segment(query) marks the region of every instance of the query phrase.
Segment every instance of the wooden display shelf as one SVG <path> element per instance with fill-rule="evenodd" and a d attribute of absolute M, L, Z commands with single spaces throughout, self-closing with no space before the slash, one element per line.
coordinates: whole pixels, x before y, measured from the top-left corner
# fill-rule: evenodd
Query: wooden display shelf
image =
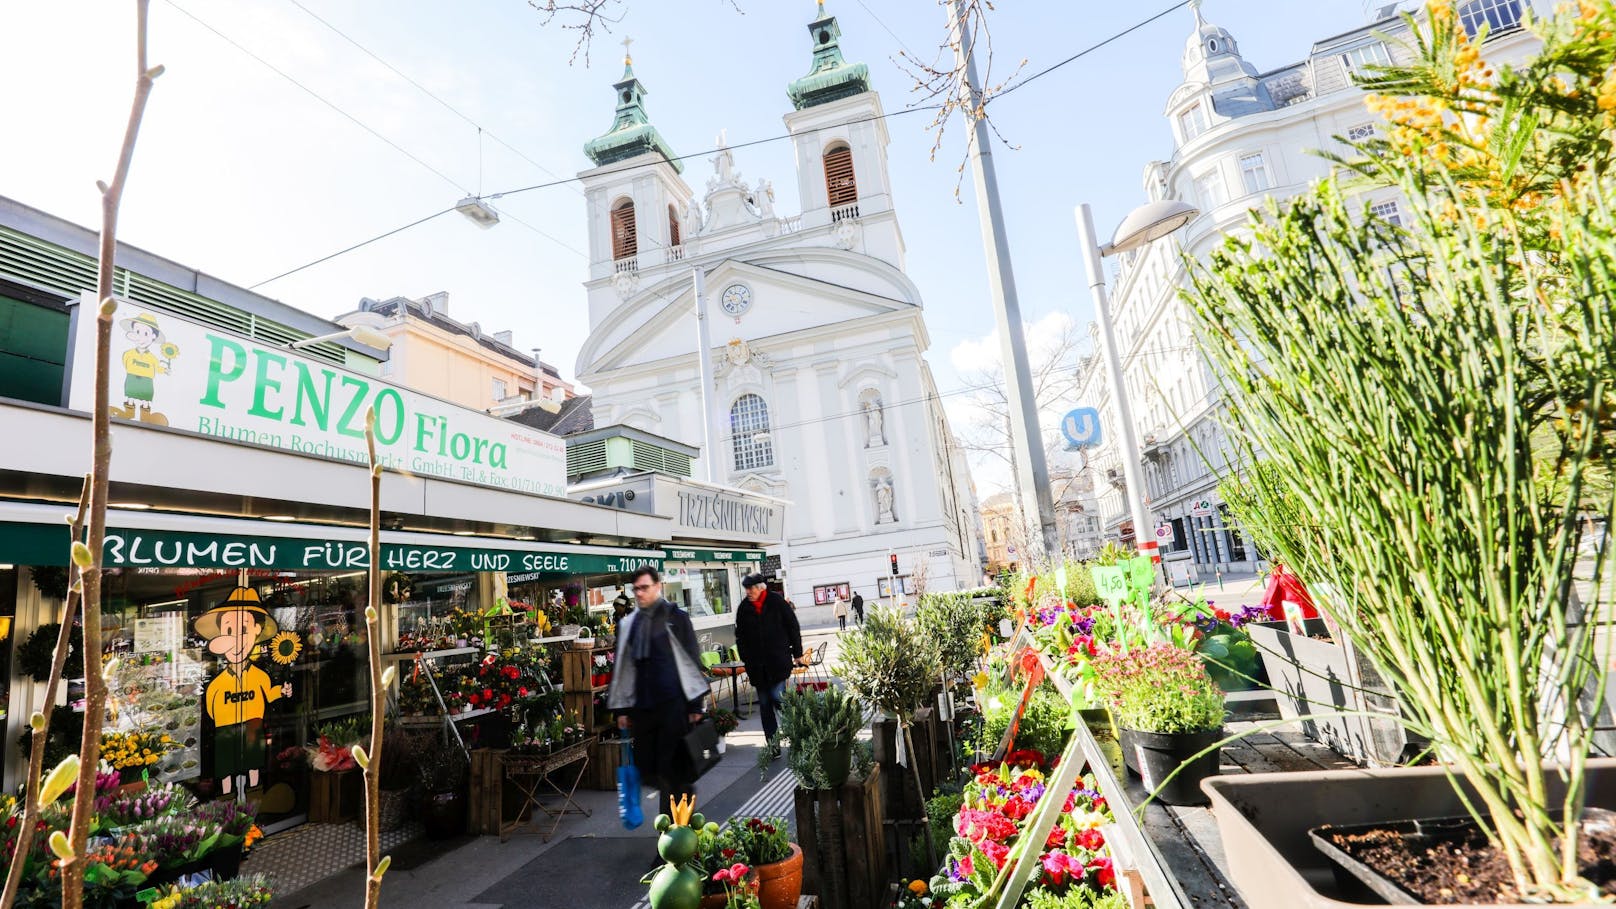
<path fill-rule="evenodd" d="M 448 657 L 483 653 L 482 647 L 464 647 L 422 652 L 397 652 L 383 655 L 384 661 L 412 660 L 418 656 L 425 659 L 435 659 Z"/>
<path fill-rule="evenodd" d="M 400 725 L 409 727 L 434 726 L 441 724 L 444 719 L 444 714 L 431 714 L 420 716 L 403 716 L 398 719 Z M 448 717 L 455 722 L 472 719 L 497 712 L 494 708 L 479 708 L 469 712 L 453 714 Z"/>

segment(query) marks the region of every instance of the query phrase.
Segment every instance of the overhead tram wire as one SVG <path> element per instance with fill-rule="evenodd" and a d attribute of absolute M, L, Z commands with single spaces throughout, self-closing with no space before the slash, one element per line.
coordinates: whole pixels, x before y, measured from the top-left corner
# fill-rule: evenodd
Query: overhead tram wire
<path fill-rule="evenodd" d="M 299 0 L 287 0 L 293 5 L 372 59 L 447 110 L 477 129 L 482 134 L 510 151 L 542 172 L 556 178 L 561 176 L 496 134 L 421 83 L 315 12 Z M 581 196 L 581 190 L 575 190 Z"/>
<path fill-rule="evenodd" d="M 462 192 L 470 192 L 465 186 L 331 101 L 213 26 L 177 4 L 174 0 L 164 0 L 168 5 L 241 52 L 277 74 L 323 104 Z M 427 218 L 415 223 L 421 223 L 431 218 Z"/>
<path fill-rule="evenodd" d="M 457 210 L 453 206 L 414 221 L 320 258 L 248 286 L 247 290 L 255 290 L 260 287 L 359 249 Z"/>
<path fill-rule="evenodd" d="M 987 103 L 991 102 L 1012 92 L 1111 43 L 1188 5 L 1192 0 L 1181 0 L 1173 5 L 1062 60 L 1031 75 L 993 96 Z M 365 246 L 430 220 L 445 212 L 441 212 L 353 245 L 344 250 L 252 286 L 255 287 L 324 262 L 348 252 Z M 561 177 L 550 181 L 514 188 L 478 197 L 483 199 L 494 200 L 517 194 L 580 183 L 582 178 L 575 177 Z M 938 104 L 927 104 L 910 106 L 894 111 L 878 115 L 854 119 L 835 125 L 839 127 L 888 120 L 914 113 L 939 110 L 943 106 Z M 319 99 L 318 95 L 272 66 L 204 22 L 175 4 L 173 0 L 164 1 L 222 38 L 296 84 Z M 786 133 L 734 144 L 726 146 L 731 150 L 742 149 L 794 138 L 796 134 Z M 670 163 L 706 157 L 711 151 L 707 151 L 670 157 L 665 160 Z M 644 168 L 660 166 L 662 160 L 652 161 L 623 168 L 619 172 L 624 173 Z M 368 127 L 364 127 L 370 132 L 402 151 L 398 146 Z M 463 191 L 467 191 L 452 180 L 450 182 Z M 337 109 L 321 97 L 320 100 Z M 822 127 L 815 130 L 828 129 L 833 127 Z M 351 115 L 343 114 L 353 120 Z M 444 176 L 434 169 L 435 173 Z M 410 155 L 411 159 L 419 160 Z M 533 162 L 542 169 L 549 171 Z"/>

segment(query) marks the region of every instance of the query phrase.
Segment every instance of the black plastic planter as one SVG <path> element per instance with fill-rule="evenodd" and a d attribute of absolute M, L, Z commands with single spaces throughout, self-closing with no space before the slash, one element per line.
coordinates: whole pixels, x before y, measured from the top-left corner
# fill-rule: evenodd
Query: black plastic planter
<path fill-rule="evenodd" d="M 1119 729 L 1121 744 L 1127 766 L 1139 774 L 1147 791 L 1155 792 L 1165 779 L 1171 778 L 1156 796 L 1157 800 L 1170 805 L 1204 805 L 1209 801 L 1201 788 L 1201 781 L 1218 775 L 1221 749 L 1215 749 L 1198 758 L 1194 757 L 1225 737 L 1221 729 L 1190 733 L 1165 734 L 1125 729 Z"/>

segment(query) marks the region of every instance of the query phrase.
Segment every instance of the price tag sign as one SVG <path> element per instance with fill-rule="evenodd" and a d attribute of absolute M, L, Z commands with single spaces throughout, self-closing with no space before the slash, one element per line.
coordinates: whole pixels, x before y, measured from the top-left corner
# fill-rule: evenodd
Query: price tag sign
<path fill-rule="evenodd" d="M 1090 569 L 1092 578 L 1099 596 L 1113 607 L 1129 596 L 1129 588 L 1126 567 L 1120 566 L 1095 566 Z"/>

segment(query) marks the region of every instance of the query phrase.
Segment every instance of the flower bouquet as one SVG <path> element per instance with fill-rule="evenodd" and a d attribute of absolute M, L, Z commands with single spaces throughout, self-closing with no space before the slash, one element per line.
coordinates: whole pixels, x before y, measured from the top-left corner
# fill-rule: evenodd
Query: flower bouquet
<path fill-rule="evenodd" d="M 103 732 L 101 736 L 101 759 L 111 765 L 126 783 L 139 780 L 145 771 L 159 762 L 164 754 L 179 746 L 165 733 L 137 732 Z"/>

